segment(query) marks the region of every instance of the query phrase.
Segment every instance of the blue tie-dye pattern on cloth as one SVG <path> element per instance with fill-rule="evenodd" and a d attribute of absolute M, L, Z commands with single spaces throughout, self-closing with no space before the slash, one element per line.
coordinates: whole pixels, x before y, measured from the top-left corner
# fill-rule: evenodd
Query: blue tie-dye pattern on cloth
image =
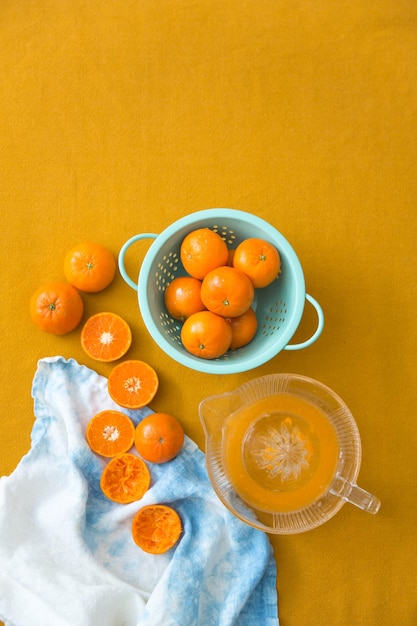
<path fill-rule="evenodd" d="M 92 453 L 85 439 L 85 426 L 95 413 L 106 408 L 121 409 L 109 399 L 106 379 L 75 361 L 53 356 L 39 361 L 33 385 L 35 416 L 31 449 L 11 475 L 0 479 L 0 618 L 9 626 L 272 626 L 278 625 L 275 563 L 268 537 L 235 519 L 217 499 L 207 477 L 204 455 L 188 437 L 178 458 L 163 465 L 151 465 L 152 485 L 140 502 L 119 506 L 103 497 L 98 481 L 106 460 Z M 140 506 L 156 502 L 171 504 L 181 516 L 184 531 L 177 546 L 164 555 L 149 555 L 140 550 L 131 539 L 131 519 Z M 126 411 L 136 424 L 151 410 Z"/>

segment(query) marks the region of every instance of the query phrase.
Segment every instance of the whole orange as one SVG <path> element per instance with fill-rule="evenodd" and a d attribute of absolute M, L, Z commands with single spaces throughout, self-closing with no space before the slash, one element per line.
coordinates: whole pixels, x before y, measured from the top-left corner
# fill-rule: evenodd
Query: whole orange
<path fill-rule="evenodd" d="M 252 304 L 254 297 L 254 288 L 252 283 L 248 276 L 236 268 L 228 266 L 223 266 L 213 270 L 207 274 L 202 283 L 201 294 L 201 298 L 207 309 L 224 317 L 234 317 L 243 314 Z"/>
<path fill-rule="evenodd" d="M 229 249 L 228 252 L 228 258 L 227 265 L 229 266 L 233 266 L 233 261 L 235 253 L 235 249 Z"/>
<path fill-rule="evenodd" d="M 111 283 L 115 275 L 117 267 L 115 258 L 109 250 L 100 244 L 93 242 L 83 242 L 70 249 L 64 259 L 64 271 L 66 279 L 79 290 L 91 293 L 101 291 Z"/>
<path fill-rule="evenodd" d="M 253 309 L 250 307 L 246 312 L 239 316 L 227 319 L 232 329 L 232 340 L 230 349 L 236 349 L 247 345 L 254 337 L 257 331 L 258 323 L 256 315 Z"/>
<path fill-rule="evenodd" d="M 169 284 L 164 293 L 164 301 L 167 311 L 174 319 L 182 321 L 189 317 L 192 314 L 206 309 L 201 299 L 201 281 L 190 276 L 182 276 L 176 278 Z"/>
<path fill-rule="evenodd" d="M 63 335 L 75 329 L 80 323 L 83 315 L 84 307 L 82 298 L 76 289 L 71 285 L 65 282 L 54 281 L 45 284 L 38 288 L 32 296 L 30 302 L 30 313 L 32 321 L 41 329 L 46 332 L 57 335 Z"/>
<path fill-rule="evenodd" d="M 279 274 L 281 262 L 279 252 L 271 243 L 259 238 L 248 238 L 240 243 L 237 247 L 233 259 L 233 266 L 246 274 L 251 280 L 255 288 L 263 288 L 270 284 Z"/>
<path fill-rule="evenodd" d="M 201 228 L 193 231 L 186 235 L 181 244 L 180 249 L 180 257 L 184 268 L 188 274 L 198 279 L 203 279 L 205 275 L 213 269 L 227 263 L 229 255 L 227 245 L 220 235 L 208 228 Z"/>
<path fill-rule="evenodd" d="M 135 433 L 135 444 L 137 451 L 144 460 L 154 463 L 164 463 L 172 459 L 178 455 L 184 443 L 184 431 L 182 426 L 178 420 L 170 414 L 166 413 L 154 413 L 147 416 L 137 425 Z"/>
<path fill-rule="evenodd" d="M 232 330 L 230 325 L 226 319 L 210 311 L 203 311 L 191 315 L 184 323 L 181 329 L 181 341 L 186 350 L 195 356 L 207 359 L 212 359 L 217 358 L 225 354 L 230 347 L 232 339 Z"/>

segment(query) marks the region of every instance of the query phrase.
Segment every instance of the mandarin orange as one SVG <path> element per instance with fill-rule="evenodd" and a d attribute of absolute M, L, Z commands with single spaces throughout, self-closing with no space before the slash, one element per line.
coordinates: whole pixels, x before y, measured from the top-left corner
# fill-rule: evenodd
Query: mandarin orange
<path fill-rule="evenodd" d="M 230 347 L 232 339 L 232 329 L 226 318 L 218 315 L 210 311 L 203 311 L 191 315 L 184 323 L 181 329 L 181 341 L 186 350 L 195 356 L 202 358 L 209 359 L 217 358 L 225 354 Z"/>
<path fill-rule="evenodd" d="M 249 238 L 242 241 L 237 247 L 233 259 L 233 266 L 246 274 L 251 280 L 255 288 L 262 288 L 268 286 L 279 274 L 281 264 L 279 252 L 271 243 L 259 238 Z"/>
<path fill-rule="evenodd" d="M 166 552 L 174 546 L 179 540 L 182 530 L 182 525 L 181 520 L 178 514 L 173 508 L 163 504 L 152 504 L 141 508 L 135 515 L 132 522 L 132 536 L 135 543 L 144 551 L 153 554 L 161 554 Z"/>
<path fill-rule="evenodd" d="M 86 434 L 87 441 L 94 452 L 105 457 L 113 457 L 117 455 L 128 451 L 134 443 L 135 427 L 131 419 L 125 414 L 115 410 L 106 409 L 93 416 L 87 425 Z"/>
<path fill-rule="evenodd" d="M 201 291 L 201 298 L 207 309 L 219 315 L 226 317 L 234 317 L 243 314 L 252 304 L 254 297 L 254 288 L 252 283 L 248 276 L 236 268 L 228 266 L 223 266 L 215 269 L 208 273 L 203 280 Z"/>
<path fill-rule="evenodd" d="M 184 431 L 182 426 L 178 420 L 170 414 L 164 413 L 154 413 L 147 416 L 137 425 L 135 433 L 135 447 L 139 454 L 146 460 L 153 463 L 164 463 L 174 458 L 179 454 L 184 442 Z"/>
<path fill-rule="evenodd" d="M 68 251 L 64 259 L 64 274 L 69 283 L 82 291 L 91 293 L 100 291 L 107 287 L 112 281 L 115 275 L 117 267 L 116 261 L 112 253 L 106 248 L 100 244 L 93 242 L 82 242 Z"/>
<path fill-rule="evenodd" d="M 184 237 L 180 247 L 180 257 L 184 268 L 189 275 L 201 280 L 211 270 L 227 263 L 229 255 L 227 245 L 219 234 L 208 228 L 201 228 L 192 231 Z"/>
<path fill-rule="evenodd" d="M 176 278 L 169 284 L 164 293 L 164 303 L 169 314 L 176 320 L 183 321 L 192 314 L 205 309 L 201 299 L 201 281 L 190 276 L 182 276 Z"/>
<path fill-rule="evenodd" d="M 80 324 L 84 310 L 84 306 L 82 298 L 76 289 L 68 283 L 56 281 L 46 283 L 38 288 L 32 296 L 30 302 L 30 315 L 33 322 L 42 330 L 48 333 L 59 335 L 65 334 L 73 330 Z"/>
<path fill-rule="evenodd" d="M 115 313 L 109 312 L 102 312 L 91 316 L 84 325 L 81 331 L 81 345 L 86 354 L 97 361 L 106 362 L 110 362 L 118 359 L 125 355 L 132 343 L 132 335 L 130 327 L 125 320 Z"/>
<path fill-rule="evenodd" d="M 232 329 L 232 341 L 230 347 L 233 350 L 244 346 L 251 342 L 255 335 L 258 327 L 257 317 L 253 309 L 250 307 L 246 312 L 239 316 L 228 319 Z"/>
<path fill-rule="evenodd" d="M 143 361 L 137 360 L 128 360 L 120 363 L 113 368 L 108 377 L 108 388 L 109 394 L 114 401 L 121 406 L 126 408 L 133 409 L 144 407 L 153 399 L 157 392 L 159 384 L 159 380 L 156 372 L 150 365 Z"/>
<path fill-rule="evenodd" d="M 127 504 L 141 499 L 148 489 L 150 485 L 150 473 L 148 468 L 144 461 L 136 455 L 129 453 L 123 453 L 111 459 L 102 472 L 100 480 L 100 486 L 104 494 L 112 501 L 122 504 Z"/>

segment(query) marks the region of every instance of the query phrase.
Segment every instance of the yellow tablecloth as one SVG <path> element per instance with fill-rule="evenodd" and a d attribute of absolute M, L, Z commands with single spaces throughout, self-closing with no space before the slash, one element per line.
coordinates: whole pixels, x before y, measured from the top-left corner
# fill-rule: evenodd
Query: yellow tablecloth
<path fill-rule="evenodd" d="M 229 207 L 252 212 L 273 223 L 293 245 L 304 268 L 307 290 L 321 303 L 327 319 L 323 335 L 313 346 L 300 352 L 283 352 L 256 371 L 219 378 L 186 370 L 169 359 L 149 337 L 139 314 L 135 294 L 119 276 L 108 290 L 85 297 L 86 315 L 108 309 L 123 315 L 133 328 L 134 342 L 129 357 L 146 359 L 159 371 L 161 386 L 152 408 L 178 414 L 188 433 L 203 448 L 203 433 L 197 415 L 198 402 L 205 396 L 266 373 L 292 371 L 315 377 L 336 390 L 352 409 L 362 434 L 363 452 L 360 484 L 381 498 L 382 510 L 374 517 L 347 504 L 328 524 L 303 535 L 270 537 L 277 555 L 280 626 L 415 625 L 417 617 L 416 478 L 417 425 L 414 405 L 417 363 L 416 316 L 417 153 L 416 130 L 417 102 L 417 6 L 413 0 L 316 1 L 272 0 L 135 0 L 2 0 L 0 7 L 0 211 L 2 228 L 1 331 L 0 474 L 9 474 L 28 449 L 33 418 L 31 385 L 38 358 L 60 354 L 73 358 L 107 376 L 111 366 L 93 363 L 80 349 L 79 330 L 60 338 L 44 334 L 32 325 L 27 308 L 31 294 L 43 281 L 63 278 L 63 256 L 69 248 L 83 240 L 97 240 L 116 253 L 130 236 L 143 231 L 158 232 L 183 215 L 209 207 Z M 135 274 L 148 244 L 141 243 L 128 262 Z M 310 321 L 308 309 L 297 336 L 308 336 Z"/>

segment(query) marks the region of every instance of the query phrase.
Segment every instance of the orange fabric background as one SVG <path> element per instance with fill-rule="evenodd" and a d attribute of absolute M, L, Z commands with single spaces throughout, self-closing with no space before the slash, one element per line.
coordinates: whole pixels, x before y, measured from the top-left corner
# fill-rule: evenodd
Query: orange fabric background
<path fill-rule="evenodd" d="M 28 305 L 32 292 L 45 280 L 62 278 L 64 252 L 81 240 L 97 240 L 116 254 L 130 236 L 143 231 L 159 232 L 182 215 L 220 205 L 252 212 L 273 223 L 293 245 L 304 268 L 308 293 L 317 298 L 326 313 L 325 330 L 317 343 L 302 352 L 284 352 L 256 371 L 220 378 L 185 370 L 165 356 L 149 337 L 139 315 L 135 293 L 119 278 L 101 294 L 85 297 L 86 315 L 108 308 L 124 316 L 133 327 L 134 343 L 129 355 L 149 361 L 159 371 L 161 386 L 152 408 L 169 411 L 181 418 L 187 433 L 204 448 L 203 432 L 197 417 L 198 401 L 220 389 L 229 390 L 260 374 L 291 371 L 309 375 L 327 384 L 343 397 L 357 419 L 364 445 L 360 484 L 380 497 L 383 506 L 375 518 L 347 504 L 328 524 L 301 536 L 271 538 L 277 559 L 280 624 L 284 626 L 411 625 L 417 623 L 416 462 L 417 435 L 415 406 L 417 355 L 416 322 L 417 147 L 416 136 L 417 94 L 417 4 L 411 0 L 367 0 L 360 2 L 314 0 L 156 0 L 2 0 L 0 7 L 0 185 L 2 247 L 0 327 L 1 331 L 0 474 L 9 474 L 29 448 L 33 416 L 31 385 L 38 358 L 59 354 L 76 359 L 106 376 L 111 366 L 95 364 L 81 352 L 78 330 L 62 338 L 42 334 L 29 320 Z M 129 254 L 129 270 L 136 275 L 147 246 L 144 242 Z M 297 338 L 307 338 L 315 319 L 307 307 Z"/>

